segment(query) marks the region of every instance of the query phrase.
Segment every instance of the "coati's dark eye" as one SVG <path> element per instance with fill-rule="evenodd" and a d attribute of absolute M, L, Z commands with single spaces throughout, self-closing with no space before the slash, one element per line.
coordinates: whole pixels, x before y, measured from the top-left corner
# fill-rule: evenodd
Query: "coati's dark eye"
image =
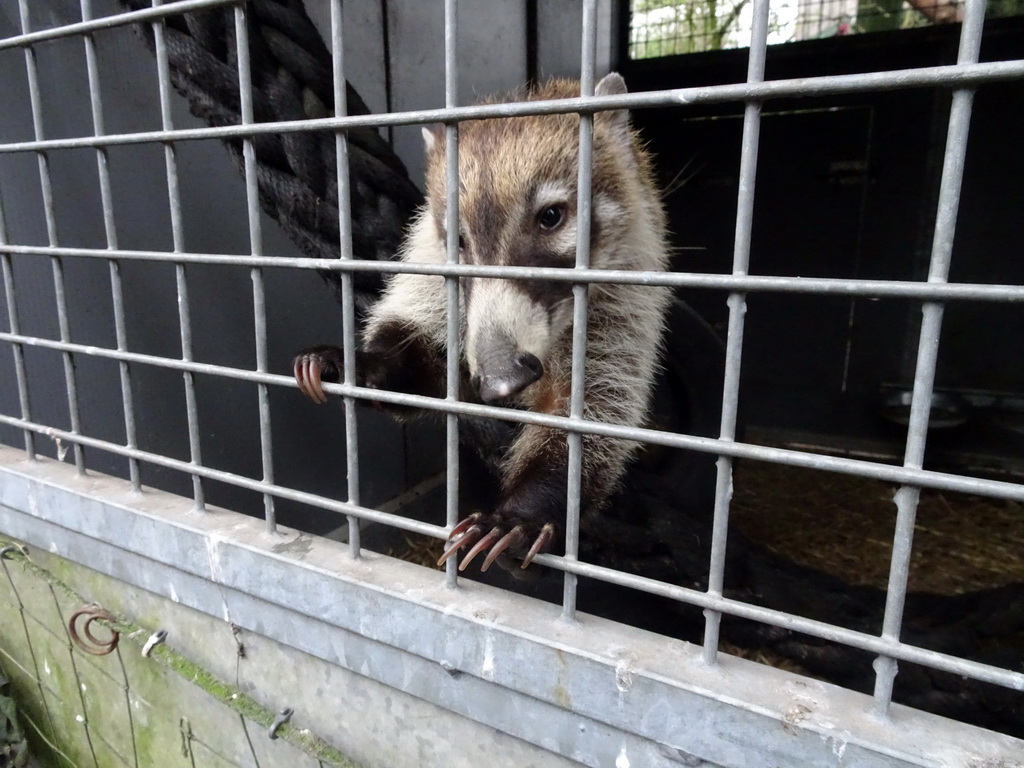
<path fill-rule="evenodd" d="M 565 219 L 566 208 L 564 204 L 548 205 L 537 214 L 537 222 L 542 230 L 551 231 L 561 226 Z"/>

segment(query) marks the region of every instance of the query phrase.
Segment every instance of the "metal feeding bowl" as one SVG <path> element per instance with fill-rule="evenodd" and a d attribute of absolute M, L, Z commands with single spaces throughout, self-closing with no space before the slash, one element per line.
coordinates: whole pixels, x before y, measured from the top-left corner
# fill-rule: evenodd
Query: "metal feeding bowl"
<path fill-rule="evenodd" d="M 932 394 L 928 425 L 928 429 L 949 429 L 963 425 L 969 420 L 971 413 L 970 404 L 961 396 L 948 393 L 937 392 Z M 909 424 L 913 390 L 899 390 L 886 395 L 883 402 L 883 416 L 889 421 L 904 426 Z"/>

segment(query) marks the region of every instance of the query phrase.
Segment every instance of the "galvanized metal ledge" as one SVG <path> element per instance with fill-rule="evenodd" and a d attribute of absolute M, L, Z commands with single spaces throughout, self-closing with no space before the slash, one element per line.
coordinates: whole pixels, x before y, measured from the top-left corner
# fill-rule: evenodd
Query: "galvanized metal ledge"
<path fill-rule="evenodd" d="M 157 491 L 134 492 L 127 481 L 94 474 L 79 476 L 73 467 L 45 459 L 28 462 L 21 451 L 0 446 L 0 532 L 233 623 L 587 765 L 646 766 L 758 765 L 811 766 L 1021 766 L 1024 742 L 898 706 L 888 722 L 869 714 L 869 697 L 741 659 L 726 657 L 715 668 L 703 665 L 696 647 L 587 615 L 572 625 L 559 619 L 559 608 L 469 581 L 449 590 L 441 573 L 372 553 L 352 560 L 343 544 L 283 529 L 267 535 L 262 520 L 222 510 L 194 513 L 192 500 Z"/>

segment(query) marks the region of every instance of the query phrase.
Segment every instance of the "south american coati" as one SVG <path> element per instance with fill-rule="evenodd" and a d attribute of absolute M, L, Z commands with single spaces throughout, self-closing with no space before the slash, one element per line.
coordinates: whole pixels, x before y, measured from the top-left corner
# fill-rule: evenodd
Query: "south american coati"
<path fill-rule="evenodd" d="M 470 264 L 572 268 L 576 262 L 579 117 L 575 113 L 466 121 L 459 126 L 459 261 Z M 569 413 L 573 310 L 571 282 L 466 277 L 459 279 L 463 392 L 486 402 L 566 417 Z M 562 541 L 566 506 L 568 449 L 564 431 L 537 425 L 521 425 L 498 459 L 501 491 L 493 508 L 476 510 L 454 527 L 443 560 L 470 546 L 460 569 L 485 550 L 484 571 L 503 553 L 522 558 L 521 568 Z M 669 288 L 633 285 L 590 284 L 583 418 L 634 427 L 645 423 L 658 360 L 660 340 L 671 295 Z M 669 259 L 665 217 L 648 155 L 624 110 L 596 112 L 594 122 L 590 263 L 594 269 L 664 271 Z M 370 310 L 357 354 L 357 382 L 362 386 L 444 398 L 447 306 L 444 277 L 398 273 L 389 281 L 380 300 Z M 424 128 L 427 158 L 427 201 L 410 228 L 399 256 L 406 262 L 446 263 L 445 136 L 440 132 Z M 618 485 L 637 442 L 584 434 L 581 514 L 601 509 Z M 318 403 L 326 400 L 320 382 L 340 382 L 343 356 L 337 347 L 323 346 L 301 352 L 294 360 L 294 374 L 301 391 Z M 578 97 L 578 81 L 554 80 L 519 95 L 518 100 L 531 101 Z M 599 82 L 594 92 L 600 96 L 626 93 L 623 77 L 613 72 Z M 408 409 L 394 413 L 398 419 L 410 417 Z"/>

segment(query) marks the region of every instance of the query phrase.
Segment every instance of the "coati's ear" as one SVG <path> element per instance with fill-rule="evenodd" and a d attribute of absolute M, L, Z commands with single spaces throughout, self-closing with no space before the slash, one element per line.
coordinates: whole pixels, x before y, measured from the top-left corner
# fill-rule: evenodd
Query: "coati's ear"
<path fill-rule="evenodd" d="M 629 133 L 629 115 L 626 109 L 597 112 L 595 120 L 606 123 L 616 134 L 620 134 L 622 138 L 628 139 Z M 600 80 L 595 89 L 595 96 L 605 96 L 618 95 L 627 93 L 627 88 L 624 79 L 616 72 L 612 72 Z"/>
<path fill-rule="evenodd" d="M 443 139 L 444 133 L 444 126 L 438 123 L 422 126 L 422 133 L 425 145 L 425 152 L 429 154 L 438 146 Z"/>

